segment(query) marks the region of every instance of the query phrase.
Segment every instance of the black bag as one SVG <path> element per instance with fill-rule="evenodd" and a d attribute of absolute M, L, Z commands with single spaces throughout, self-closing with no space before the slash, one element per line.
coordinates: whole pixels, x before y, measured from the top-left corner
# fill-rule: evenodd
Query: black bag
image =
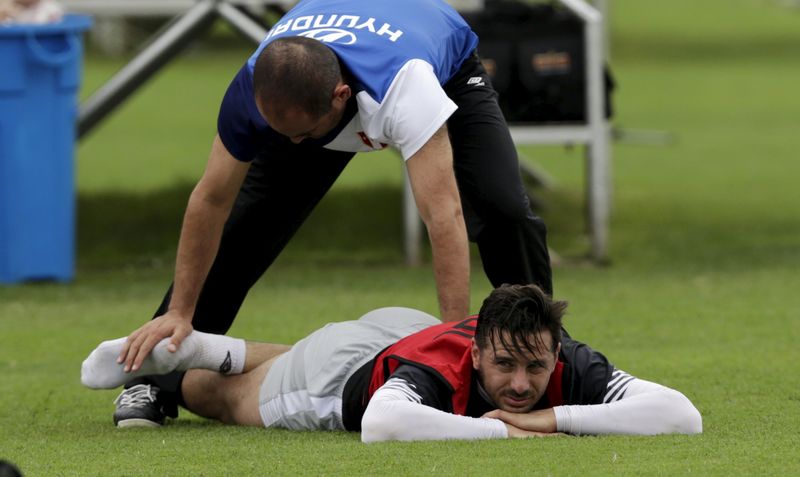
<path fill-rule="evenodd" d="M 484 9 L 478 13 L 463 15 L 480 39 L 478 52 L 499 94 L 500 106 L 508 122 L 586 122 L 586 100 L 584 26 L 582 20 L 566 9 L 547 4 L 529 4 L 513 0 L 486 0 Z M 605 117 L 612 117 L 610 95 L 615 83 L 605 67 Z"/>

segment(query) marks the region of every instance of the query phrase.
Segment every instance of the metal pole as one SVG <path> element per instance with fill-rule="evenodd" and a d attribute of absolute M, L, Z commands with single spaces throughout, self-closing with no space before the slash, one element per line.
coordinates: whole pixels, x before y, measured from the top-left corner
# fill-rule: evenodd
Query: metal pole
<path fill-rule="evenodd" d="M 602 16 L 602 29 L 603 57 L 607 63 L 610 59 L 610 17 L 610 0 L 594 0 L 593 4 Z"/>
<path fill-rule="evenodd" d="M 602 262 L 608 259 L 608 237 L 610 202 L 610 158 L 608 125 L 605 119 L 604 82 L 603 73 L 604 69 L 602 33 L 602 23 L 600 18 L 594 18 L 586 21 L 585 48 L 587 59 L 587 105 L 588 119 L 592 137 L 589 148 L 589 206 L 591 241 L 591 255 L 594 260 Z"/>
<path fill-rule="evenodd" d="M 91 130 L 105 117 L 151 77 L 197 35 L 208 27 L 215 20 L 217 0 L 200 0 L 195 6 L 166 26 L 162 31 L 155 35 L 155 39 L 102 87 L 80 105 L 78 116 L 78 139 Z"/>
<path fill-rule="evenodd" d="M 403 196 L 404 247 L 406 265 L 411 266 L 415 266 L 421 264 L 421 241 L 422 231 L 421 220 L 419 216 L 410 183 L 410 180 L 406 166 L 403 164 L 404 177 Z"/>
<path fill-rule="evenodd" d="M 241 33 L 255 43 L 258 44 L 265 38 L 268 32 L 264 27 L 230 4 L 226 2 L 222 2 L 216 6 L 217 12 Z"/>
<path fill-rule="evenodd" d="M 587 90 L 586 99 L 587 125 L 590 132 L 588 157 L 587 186 L 588 191 L 587 206 L 591 247 L 590 253 L 592 258 L 599 262 L 607 261 L 608 252 L 608 226 L 610 206 L 610 163 L 609 130 L 605 116 L 604 94 L 603 19 L 599 11 L 582 0 L 559 0 L 567 7 L 581 17 L 585 25 L 584 43 L 586 58 L 586 80 Z"/>

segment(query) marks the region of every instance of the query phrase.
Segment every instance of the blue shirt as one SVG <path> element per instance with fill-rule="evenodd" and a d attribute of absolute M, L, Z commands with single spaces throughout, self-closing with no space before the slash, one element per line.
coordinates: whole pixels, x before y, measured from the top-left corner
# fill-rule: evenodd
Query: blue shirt
<path fill-rule="evenodd" d="M 257 112 L 253 95 L 252 78 L 255 62 L 262 49 L 275 39 L 288 36 L 306 36 L 323 42 L 332 49 L 353 76 L 353 87 L 359 112 L 325 137 L 317 140 L 320 146 L 340 150 L 358 151 L 379 149 L 388 143 L 398 146 L 406 159 L 415 152 L 455 110 L 455 105 L 447 99 L 441 87 L 454 75 L 463 62 L 477 46 L 477 37 L 454 9 L 441 0 L 303 0 L 274 25 L 267 36 L 234 79 L 223 100 L 218 122 L 218 132 L 227 149 L 237 159 L 248 161 L 278 136 Z"/>

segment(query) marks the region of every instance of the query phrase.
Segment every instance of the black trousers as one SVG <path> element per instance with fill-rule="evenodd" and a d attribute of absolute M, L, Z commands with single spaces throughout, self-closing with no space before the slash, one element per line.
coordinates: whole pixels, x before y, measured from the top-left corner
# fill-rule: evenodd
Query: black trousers
<path fill-rule="evenodd" d="M 536 283 L 548 293 L 552 293 L 552 281 L 544 222 L 532 213 L 520 175 L 516 150 L 497 102 L 497 95 L 477 55 L 473 54 L 443 89 L 459 107 L 447 122 L 454 158 L 454 167 L 469 237 L 477 243 L 486 275 L 495 288 L 504 283 L 521 284 Z M 201 331 L 222 334 L 227 332 L 250 288 L 270 266 L 344 169 L 354 154 L 293 143 L 287 140 L 272 145 L 268 154 L 257 157 L 253 162 L 224 229 L 219 251 L 201 292 L 193 320 L 193 327 Z M 174 392 L 179 389 L 182 373 L 143 378 L 127 385 L 148 382 L 161 387 L 159 399 L 170 416 L 178 414 Z M 154 316 L 166 313 L 172 290 L 171 286 Z"/>

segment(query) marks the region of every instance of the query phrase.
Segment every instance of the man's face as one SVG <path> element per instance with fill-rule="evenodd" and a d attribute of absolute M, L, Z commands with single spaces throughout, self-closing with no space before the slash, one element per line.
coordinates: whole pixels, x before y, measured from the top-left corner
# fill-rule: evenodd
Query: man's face
<path fill-rule="evenodd" d="M 351 94 L 349 86 L 339 82 L 333 93 L 331 108 L 329 112 L 321 116 L 313 116 L 298 108 L 286 107 L 279 111 L 267 104 L 258 106 L 259 111 L 273 130 L 289 138 L 292 142 L 297 144 L 308 138 L 322 138 L 337 126 L 343 116 L 347 102 Z"/>
<path fill-rule="evenodd" d="M 504 348 L 498 336 L 493 336 L 493 345 L 481 350 L 473 339 L 472 352 L 473 367 L 477 371 L 481 384 L 489 396 L 500 409 L 510 412 L 521 413 L 529 412 L 545 393 L 550 377 L 555 367 L 560 345 L 552 352 L 552 337 L 549 331 L 545 330 L 538 335 L 544 346 L 534 354 L 526 350 L 522 354 Z M 511 342 L 510 336 L 505 336 L 507 342 Z M 537 343 L 534 339 L 530 343 Z"/>

